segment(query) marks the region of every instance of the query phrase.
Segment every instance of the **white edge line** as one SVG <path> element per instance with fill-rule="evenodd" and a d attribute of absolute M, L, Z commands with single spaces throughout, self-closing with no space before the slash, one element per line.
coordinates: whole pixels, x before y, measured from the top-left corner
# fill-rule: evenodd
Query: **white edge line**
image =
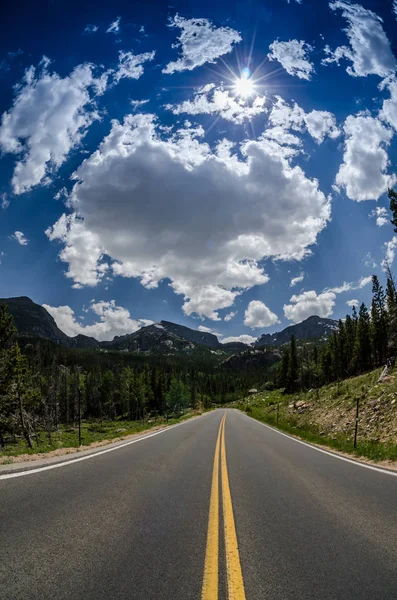
<path fill-rule="evenodd" d="M 45 471 L 68 466 L 85 460 L 91 459 L 96 457 L 145 440 L 164 433 L 172 429 L 185 424 L 192 420 L 188 419 L 183 422 L 175 424 L 167 427 L 161 430 L 130 441 L 120 445 L 90 454 L 89 455 L 64 461 L 53 465 L 44 466 L 15 473 L 9 473 L 0 475 L 0 480 L 4 480 L 34 474 Z M 206 415 L 211 413 L 202 413 Z"/>
<path fill-rule="evenodd" d="M 241 413 L 248 418 L 261 425 L 283 436 L 296 442 L 304 445 L 312 449 L 343 461 L 347 462 L 356 466 L 368 469 L 384 474 L 392 476 L 397 477 L 397 473 L 390 470 L 366 464 L 359 461 L 347 458 L 336 453 L 331 452 L 321 448 L 313 444 L 308 443 L 283 432 L 256 419 L 250 416 L 245 413 Z"/>

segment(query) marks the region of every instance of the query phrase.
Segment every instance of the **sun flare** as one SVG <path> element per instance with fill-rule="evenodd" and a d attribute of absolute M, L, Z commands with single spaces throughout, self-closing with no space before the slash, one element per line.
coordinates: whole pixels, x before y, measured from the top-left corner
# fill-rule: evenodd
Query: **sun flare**
<path fill-rule="evenodd" d="M 240 78 L 236 80 L 235 85 L 235 90 L 237 95 L 242 97 L 247 98 L 252 95 L 255 91 L 255 86 L 254 82 L 250 77 L 250 73 L 249 69 L 243 69 L 242 73 Z"/>

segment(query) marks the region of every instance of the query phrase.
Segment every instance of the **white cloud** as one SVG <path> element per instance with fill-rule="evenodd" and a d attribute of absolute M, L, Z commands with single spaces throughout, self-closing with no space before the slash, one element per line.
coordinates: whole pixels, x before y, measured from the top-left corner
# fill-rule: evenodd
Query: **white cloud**
<path fill-rule="evenodd" d="M 0 265 L 2 264 L 2 260 L 5 255 L 6 254 L 2 251 L 0 251 Z"/>
<path fill-rule="evenodd" d="M 202 325 L 199 325 L 198 328 L 199 331 L 205 333 L 210 333 L 219 337 L 222 337 L 222 334 L 221 334 L 212 328 L 207 327 Z"/>
<path fill-rule="evenodd" d="M 346 68 L 348 74 L 355 77 L 359 76 L 364 77 L 371 74 L 385 77 L 395 70 L 397 65 L 388 39 L 382 27 L 383 20 L 373 12 L 364 8 L 360 5 L 341 0 L 337 0 L 330 3 L 330 7 L 333 11 L 342 10 L 342 16 L 348 20 L 348 27 L 344 30 L 349 40 L 350 46 L 339 46 L 333 52 L 328 45 L 325 49 L 327 56 L 321 63 L 325 65 L 335 62 L 339 65 L 340 59 L 345 59 L 353 63 Z"/>
<path fill-rule="evenodd" d="M 95 33 L 99 28 L 97 25 L 93 24 L 89 24 L 85 27 L 84 32 L 89 34 L 91 33 Z"/>
<path fill-rule="evenodd" d="M 226 321 L 227 322 L 232 320 L 237 314 L 237 312 L 233 312 L 233 311 L 229 313 L 224 317 L 224 321 Z"/>
<path fill-rule="evenodd" d="M 99 341 L 111 340 L 117 335 L 123 335 L 130 334 L 142 327 L 154 322 L 144 319 L 140 319 L 136 320 L 132 319 L 128 310 L 122 307 L 116 305 L 115 300 L 110 301 L 92 301 L 89 306 L 89 310 L 99 317 L 99 320 L 90 325 L 83 325 L 77 320 L 72 309 L 68 306 L 63 306 L 53 307 L 43 303 L 43 306 L 52 316 L 55 320 L 58 327 L 69 336 L 73 337 L 80 334 L 93 337 Z"/>
<path fill-rule="evenodd" d="M 352 300 L 349 300 L 345 303 L 351 308 L 355 307 L 357 308 L 360 304 L 359 300 L 355 299 L 350 299 Z"/>
<path fill-rule="evenodd" d="M 300 295 L 293 295 L 290 299 L 291 304 L 284 305 L 284 313 L 286 318 L 296 323 L 298 323 L 313 315 L 317 315 L 324 318 L 332 315 L 336 297 L 335 293 L 328 291 L 318 294 L 313 290 L 304 292 Z"/>
<path fill-rule="evenodd" d="M 76 181 L 69 202 L 81 218 L 63 216 L 47 233 L 50 238 L 61 240 L 65 246 L 59 257 L 69 264 L 68 276 L 78 285 L 95 285 L 104 274 L 97 270 L 104 254 L 113 259 L 112 269 L 115 275 L 139 278 L 144 286 L 154 288 L 162 280 L 168 278 L 174 291 L 185 298 L 184 311 L 187 315 L 197 313 L 219 321 L 218 309 L 231 307 L 240 291 L 268 282 L 268 277 L 258 262 L 267 257 L 302 260 L 330 217 L 330 204 L 318 187 L 318 181 L 308 179 L 300 167 L 292 167 L 285 158 L 275 154 L 260 142 L 251 141 L 242 143 L 232 152 L 213 150 L 202 139 L 204 130 L 187 126 L 166 136 L 158 129 L 156 120 L 151 114 L 126 115 L 124 122 L 113 121 L 111 131 L 94 154 L 84 161 L 73 176 Z"/>
<path fill-rule="evenodd" d="M 397 244 L 397 236 L 393 236 L 393 238 L 389 241 L 384 244 L 385 248 L 386 248 L 385 252 L 385 256 L 381 264 L 383 270 L 385 271 L 388 263 L 389 266 L 394 262 Z"/>
<path fill-rule="evenodd" d="M 386 208 L 384 207 L 377 207 L 368 215 L 371 217 L 376 218 L 376 226 L 381 227 L 390 223 L 388 216 L 388 212 Z"/>
<path fill-rule="evenodd" d="M 397 130 L 397 80 L 394 75 L 389 77 L 382 81 L 379 85 L 379 89 L 383 91 L 386 87 L 390 94 L 390 98 L 384 100 L 381 111 L 379 113 L 379 118 L 384 121 L 388 124 L 392 126 L 394 130 Z"/>
<path fill-rule="evenodd" d="M 120 25 L 121 17 L 117 17 L 115 21 L 111 23 L 106 31 L 106 33 L 111 33 L 115 34 L 119 33 L 120 29 Z"/>
<path fill-rule="evenodd" d="M 1 197 L 1 204 L 0 204 L 2 209 L 5 210 L 9 207 L 10 203 L 10 202 L 6 193 L 2 193 L 0 199 Z"/>
<path fill-rule="evenodd" d="M 140 78 L 143 74 L 144 70 L 143 64 L 154 59 L 155 55 L 155 51 L 148 52 L 136 55 L 128 51 L 119 51 L 119 64 L 118 68 L 114 73 L 114 80 L 116 84 L 123 78 L 135 79 L 136 80 Z"/>
<path fill-rule="evenodd" d="M 247 308 L 245 312 L 244 324 L 252 328 L 260 328 L 269 327 L 280 322 L 276 314 L 271 311 L 264 303 L 260 301 L 254 300 L 249 303 Z"/>
<path fill-rule="evenodd" d="M 233 336 L 227 337 L 219 341 L 224 344 L 234 342 L 240 342 L 249 345 L 253 344 L 257 339 L 256 337 L 247 334 L 243 334 L 238 336 Z"/>
<path fill-rule="evenodd" d="M 15 167 L 12 182 L 14 193 L 19 194 L 28 191 L 38 184 L 50 182 L 52 173 L 64 163 L 70 151 L 79 145 L 92 122 L 100 118 L 92 98 L 99 80 L 94 77 L 92 66 L 87 64 L 76 67 L 71 74 L 62 78 L 56 72 L 50 73 L 47 69 L 50 60 L 44 58 L 38 69 L 31 67 L 26 70 L 22 83 L 16 87 L 16 96 L 12 108 L 3 114 L 0 130 L 0 148 L 5 153 L 13 153 L 20 157 Z"/>
<path fill-rule="evenodd" d="M 392 186 L 396 178 L 386 173 L 390 162 L 385 148 L 389 145 L 394 133 L 382 124 L 379 120 L 361 112 L 357 116 L 348 116 L 344 124 L 345 142 L 345 149 L 343 157 L 343 162 L 338 171 L 335 181 L 338 186 L 345 188 L 346 194 L 351 200 L 360 201 L 372 199 L 376 200 L 384 193 L 388 186 Z"/>
<path fill-rule="evenodd" d="M 315 72 L 313 63 L 308 58 L 308 54 L 313 51 L 313 47 L 305 42 L 294 39 L 287 42 L 274 41 L 268 48 L 272 51 L 266 56 L 272 61 L 277 60 L 290 75 L 296 76 L 301 79 L 310 80 L 312 75 Z"/>
<path fill-rule="evenodd" d="M 24 246 L 28 244 L 29 240 L 25 237 L 24 233 L 20 231 L 15 231 L 13 235 L 11 237 L 16 240 L 19 244 Z"/>
<path fill-rule="evenodd" d="M 266 100 L 265 96 L 258 95 L 250 102 L 240 98 L 233 97 L 230 92 L 221 88 L 215 89 L 213 85 L 208 85 L 196 92 L 193 100 L 187 100 L 178 105 L 167 104 L 165 108 L 172 111 L 175 116 L 183 113 L 192 115 L 205 114 L 218 114 L 224 119 L 232 122 L 236 124 L 242 124 L 247 118 L 248 120 L 258 115 L 266 112 L 265 104 Z"/>
<path fill-rule="evenodd" d="M 273 106 L 269 116 L 269 122 L 273 127 L 265 131 L 266 136 L 275 139 L 281 144 L 300 146 L 301 142 L 299 138 L 290 134 L 290 130 L 303 133 L 306 129 L 318 144 L 322 143 L 326 136 L 333 138 L 340 136 L 340 131 L 337 126 L 335 117 L 331 112 L 314 110 L 307 114 L 295 101 L 291 105 L 286 102 L 280 96 L 276 96 L 276 101 Z"/>
<path fill-rule="evenodd" d="M 365 277 L 361 277 L 357 283 L 349 282 L 344 282 L 342 285 L 331 288 L 327 288 L 323 291 L 327 293 L 329 292 L 335 294 L 339 294 L 355 290 L 361 289 L 367 285 L 372 281 L 372 276 Z"/>
<path fill-rule="evenodd" d="M 293 287 L 304 280 L 305 273 L 304 275 L 303 271 L 301 274 L 291 279 L 290 283 L 290 287 Z"/>
<path fill-rule="evenodd" d="M 368 276 L 366 277 L 362 277 L 357 284 L 359 286 L 355 289 L 361 289 L 372 282 L 372 276 Z"/>
<path fill-rule="evenodd" d="M 393 0 L 393 11 L 397 19 L 397 0 Z"/>
<path fill-rule="evenodd" d="M 145 104 L 149 103 L 150 100 L 148 99 L 145 99 L 141 100 L 131 100 L 130 103 L 131 105 L 135 111 L 139 109 L 140 107 L 145 105 Z"/>
<path fill-rule="evenodd" d="M 325 137 L 328 136 L 334 139 L 338 137 L 341 133 L 336 124 L 336 120 L 334 115 L 327 111 L 312 110 L 311 112 L 305 114 L 305 121 L 308 132 L 314 138 L 317 143 L 322 143 Z"/>
<path fill-rule="evenodd" d="M 242 38 L 238 32 L 228 27 L 215 27 L 211 21 L 207 19 L 186 19 L 177 14 L 174 18 L 170 20 L 170 27 L 176 27 L 181 29 L 181 33 L 178 38 L 178 42 L 173 45 L 174 48 L 180 47 L 181 51 L 180 58 L 167 64 L 162 73 L 170 74 L 181 71 L 191 70 L 208 62 L 213 64 L 219 57 L 231 52 L 235 43 L 239 43 Z"/>

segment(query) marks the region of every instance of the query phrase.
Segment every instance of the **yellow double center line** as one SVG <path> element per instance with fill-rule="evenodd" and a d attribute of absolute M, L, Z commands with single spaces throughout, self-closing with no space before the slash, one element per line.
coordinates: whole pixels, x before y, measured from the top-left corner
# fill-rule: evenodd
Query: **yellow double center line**
<path fill-rule="evenodd" d="M 221 460 L 221 478 L 224 531 L 226 560 L 228 600 L 245 600 L 245 594 L 235 526 L 227 466 L 225 440 L 225 428 L 226 412 L 221 421 L 218 433 L 215 451 L 210 502 L 206 552 L 203 582 L 201 600 L 218 600 L 219 588 L 219 467 L 219 457 Z"/>

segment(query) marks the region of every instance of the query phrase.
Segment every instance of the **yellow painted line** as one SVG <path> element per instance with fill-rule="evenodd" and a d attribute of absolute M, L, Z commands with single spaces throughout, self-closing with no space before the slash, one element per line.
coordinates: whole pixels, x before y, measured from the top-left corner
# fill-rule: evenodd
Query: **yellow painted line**
<path fill-rule="evenodd" d="M 220 441 L 221 433 L 226 415 L 225 412 L 220 424 L 217 438 L 214 459 L 210 503 L 208 527 L 204 574 L 201 598 L 203 600 L 218 600 L 218 586 L 219 542 L 219 469 Z"/>
<path fill-rule="evenodd" d="M 228 600 L 246 600 L 240 560 L 237 539 L 229 481 L 228 474 L 226 457 L 225 436 L 225 426 L 226 414 L 222 425 L 221 458 L 222 499 L 223 508 L 226 560 L 228 593 Z"/>

